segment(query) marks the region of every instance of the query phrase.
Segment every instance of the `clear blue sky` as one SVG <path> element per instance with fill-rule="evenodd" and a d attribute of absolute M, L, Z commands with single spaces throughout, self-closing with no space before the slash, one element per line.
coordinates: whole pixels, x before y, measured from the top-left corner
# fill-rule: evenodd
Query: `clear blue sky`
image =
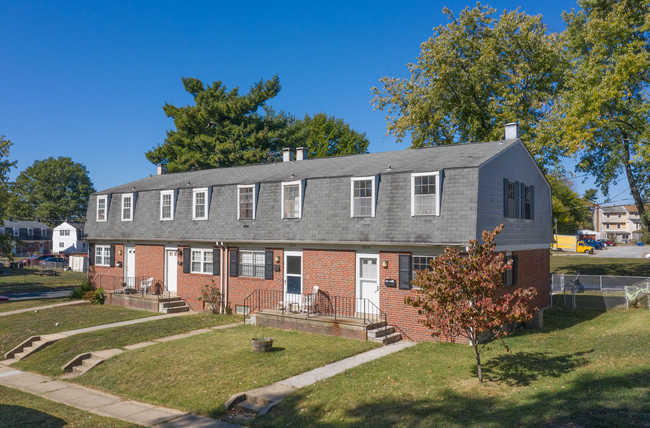
<path fill-rule="evenodd" d="M 86 166 L 97 191 L 153 174 L 156 168 L 143 157 L 145 152 L 162 142 L 173 123 L 161 110 L 165 102 L 183 106 L 193 102 L 182 86 L 181 77 L 196 77 L 206 82 L 221 80 L 229 89 L 237 86 L 246 92 L 252 83 L 278 74 L 283 88 L 271 104 L 298 117 L 319 112 L 341 117 L 369 137 L 371 153 L 406 148 L 410 143 L 397 144 L 386 133 L 384 113 L 372 110 L 370 89 L 384 76 L 407 76 L 406 64 L 417 59 L 420 43 L 432 35 L 432 28 L 447 22 L 442 12 L 443 5 L 458 12 L 475 1 L 390 1 L 270 2 L 68 1 L 0 1 L 0 134 L 14 142 L 10 156 L 19 166 L 10 175 L 11 179 L 35 161 L 52 156 L 68 156 Z M 520 2 L 502 0 L 488 3 L 500 12 L 518 7 L 530 14 L 541 14 L 552 31 L 564 30 L 560 12 L 576 5 L 570 1 Z M 625 187 L 616 186 L 610 196 L 625 192 Z M 591 186 L 576 179 L 579 191 Z"/>

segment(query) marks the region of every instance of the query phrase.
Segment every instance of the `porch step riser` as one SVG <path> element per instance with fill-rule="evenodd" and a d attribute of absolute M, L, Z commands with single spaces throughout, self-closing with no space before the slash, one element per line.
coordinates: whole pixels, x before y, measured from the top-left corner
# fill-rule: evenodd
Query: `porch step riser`
<path fill-rule="evenodd" d="M 390 335 L 391 334 L 395 332 L 395 331 L 394 327 L 389 327 L 385 328 L 372 330 L 369 330 L 367 333 L 369 339 L 378 339 L 384 336 Z"/>
<path fill-rule="evenodd" d="M 164 311 L 169 314 L 173 313 L 188 312 L 189 312 L 190 308 L 187 306 L 179 306 L 181 307 L 166 308 Z"/>

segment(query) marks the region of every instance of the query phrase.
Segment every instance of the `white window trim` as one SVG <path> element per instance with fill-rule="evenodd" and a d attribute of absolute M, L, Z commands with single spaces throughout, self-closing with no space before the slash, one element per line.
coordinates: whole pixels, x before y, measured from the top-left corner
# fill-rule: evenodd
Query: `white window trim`
<path fill-rule="evenodd" d="M 193 220 L 207 220 L 209 215 L 208 211 L 209 207 L 209 194 L 207 186 L 206 188 L 199 188 L 193 189 L 192 206 L 192 212 Z M 196 196 L 200 193 L 204 193 L 204 201 L 205 215 L 201 217 L 197 217 L 196 212 Z"/>
<path fill-rule="evenodd" d="M 435 216 L 439 216 L 440 214 L 441 197 L 440 184 L 440 171 L 434 171 L 436 172 L 414 173 L 411 174 L 411 216 L 432 216 L 427 214 L 415 214 L 415 178 L 425 176 L 435 176 L 435 184 L 436 188 L 435 201 L 436 205 L 435 210 Z"/>
<path fill-rule="evenodd" d="M 41 228 L 41 235 L 42 237 L 46 237 L 47 235 L 47 229 L 45 228 Z"/>
<path fill-rule="evenodd" d="M 121 220 L 124 221 L 133 221 L 134 203 L 134 197 L 133 193 L 128 193 L 130 194 L 122 194 L 122 198 L 121 199 L 122 203 L 121 216 Z M 124 218 L 124 201 L 126 198 L 130 198 L 131 202 L 129 213 L 130 218 Z"/>
<path fill-rule="evenodd" d="M 34 235 L 34 229 L 30 227 L 27 229 L 28 233 L 28 237 L 33 237 Z"/>
<path fill-rule="evenodd" d="M 13 235 L 14 237 L 18 237 L 19 235 L 19 228 L 15 227 L 13 229 Z"/>
<path fill-rule="evenodd" d="M 253 214 L 252 219 L 255 220 L 256 216 L 257 195 L 258 189 L 256 183 L 251 185 L 237 185 L 237 219 L 243 219 L 240 216 L 240 189 L 245 188 L 253 188 Z M 250 219 L 246 218 L 245 220 L 252 220 Z"/>
<path fill-rule="evenodd" d="M 203 261 L 205 253 L 213 254 L 213 248 L 190 248 L 190 271 L 191 273 L 208 275 L 212 275 L 213 273 L 212 271 L 208 272 L 205 271 L 205 264 L 208 263 Z M 197 271 L 193 269 L 194 258 L 193 258 L 194 252 L 201 252 L 201 258 L 200 262 L 202 269 L 201 271 Z M 211 265 L 214 262 L 210 262 Z"/>
<path fill-rule="evenodd" d="M 376 213 L 376 176 L 372 176 L 368 177 L 352 177 L 351 182 L 350 205 L 350 214 L 352 218 L 356 217 L 361 218 L 374 218 Z M 369 180 L 372 182 L 371 199 L 371 216 L 354 216 L 354 183 L 357 181 L 366 181 Z"/>
<path fill-rule="evenodd" d="M 96 245 L 95 248 L 95 253 L 94 258 L 96 267 L 97 266 L 102 266 L 109 267 L 110 265 L 110 260 L 111 256 L 110 251 L 110 246 L 102 245 Z M 102 261 L 101 263 L 97 263 L 97 253 L 100 248 L 102 249 Z M 105 254 L 107 254 L 108 252 L 108 261 Z M 108 251 L 103 251 L 108 248 Z"/>
<path fill-rule="evenodd" d="M 174 218 L 174 208 L 175 203 L 174 198 L 174 190 L 166 190 L 160 192 L 160 220 L 163 221 L 172 221 Z M 169 195 L 170 197 L 170 217 L 163 217 L 163 196 L 165 195 Z"/>
<path fill-rule="evenodd" d="M 283 182 L 281 184 L 281 219 L 297 219 L 294 217 L 284 217 L 284 200 L 285 186 L 298 185 L 299 189 L 299 207 L 297 220 L 302 218 L 303 196 L 304 192 L 303 191 L 304 184 L 304 180 L 297 180 L 299 181 Z"/>
<path fill-rule="evenodd" d="M 245 278 L 252 278 L 263 279 L 265 278 L 264 271 L 265 267 L 265 263 L 262 263 L 261 268 L 262 272 L 262 276 L 250 276 L 242 275 L 242 263 L 241 261 L 243 253 L 261 253 L 261 254 L 265 255 L 265 250 L 261 249 L 239 249 L 238 254 L 238 276 Z M 254 254 L 253 255 L 253 266 L 255 266 L 255 258 Z M 253 271 L 256 271 L 255 267 Z M 285 251 L 285 255 L 287 254 Z"/>
<path fill-rule="evenodd" d="M 107 221 L 108 213 L 108 199 L 106 195 L 102 195 L 104 196 L 98 196 L 97 199 L 97 204 L 96 221 L 99 222 L 105 222 Z M 100 220 L 100 213 L 99 202 L 103 200 L 104 202 L 104 218 Z"/>

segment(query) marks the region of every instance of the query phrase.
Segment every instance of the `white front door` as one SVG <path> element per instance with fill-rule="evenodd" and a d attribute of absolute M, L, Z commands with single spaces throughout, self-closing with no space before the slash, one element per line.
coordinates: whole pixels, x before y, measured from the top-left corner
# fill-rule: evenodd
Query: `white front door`
<path fill-rule="evenodd" d="M 301 305 L 301 298 L 303 289 L 302 278 L 302 252 L 290 252 L 288 251 L 284 253 L 284 283 L 285 305 L 296 304 Z"/>
<path fill-rule="evenodd" d="M 356 254 L 357 274 L 357 313 L 375 313 L 378 311 L 374 308 L 379 308 L 379 256 L 376 254 Z M 363 299 L 367 299 L 371 304 L 365 303 Z"/>
<path fill-rule="evenodd" d="M 166 289 L 171 292 L 177 292 L 177 261 L 178 251 L 175 249 L 165 249 L 166 256 L 165 273 L 165 279 Z"/>
<path fill-rule="evenodd" d="M 126 256 L 125 259 L 124 277 L 124 281 L 128 287 L 135 287 L 135 247 L 125 247 Z"/>

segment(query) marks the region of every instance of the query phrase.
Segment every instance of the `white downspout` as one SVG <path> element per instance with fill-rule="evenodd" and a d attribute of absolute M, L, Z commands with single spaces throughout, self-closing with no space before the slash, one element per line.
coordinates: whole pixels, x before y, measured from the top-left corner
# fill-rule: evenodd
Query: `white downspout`
<path fill-rule="evenodd" d="M 219 248 L 220 252 L 220 291 L 222 298 L 220 304 L 220 313 L 225 313 L 224 296 L 224 253 L 224 249 L 223 242 L 216 242 L 216 244 Z"/>

